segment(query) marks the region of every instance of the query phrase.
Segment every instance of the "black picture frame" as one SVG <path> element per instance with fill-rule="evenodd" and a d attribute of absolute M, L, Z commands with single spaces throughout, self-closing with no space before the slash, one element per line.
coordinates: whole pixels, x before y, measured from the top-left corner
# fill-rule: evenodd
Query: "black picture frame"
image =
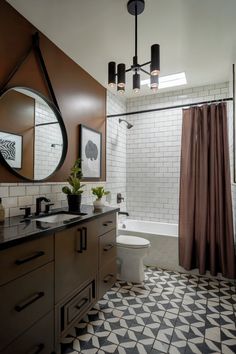
<path fill-rule="evenodd" d="M 83 177 L 82 179 L 86 181 L 97 181 L 101 179 L 102 173 L 102 133 L 94 129 L 84 125 L 80 123 L 79 128 L 79 156 L 81 160 L 81 168 Z"/>
<path fill-rule="evenodd" d="M 4 131 L 0 131 L 0 153 L 2 158 L 12 169 L 19 170 L 22 168 L 23 145 L 23 137 L 24 136 L 13 133 Z M 13 149 L 14 146 L 14 151 L 11 152 L 10 149 Z M 7 142 L 3 146 L 3 141 Z"/>

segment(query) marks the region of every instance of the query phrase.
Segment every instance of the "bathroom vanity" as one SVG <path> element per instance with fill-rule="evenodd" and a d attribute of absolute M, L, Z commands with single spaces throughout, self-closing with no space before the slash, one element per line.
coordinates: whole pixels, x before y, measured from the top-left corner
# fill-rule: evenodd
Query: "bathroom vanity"
<path fill-rule="evenodd" d="M 116 279 L 116 213 L 119 209 L 106 207 L 102 211 L 94 212 L 92 206 L 83 206 L 81 211 L 85 214 L 72 219 L 61 221 L 46 222 L 43 217 L 24 221 L 21 216 L 6 220 L 4 225 L 0 226 L 0 312 L 2 323 L 0 334 L 0 354 L 39 354 L 60 353 L 60 342 L 68 334 L 71 329 L 89 310 L 98 299 L 112 286 Z"/>

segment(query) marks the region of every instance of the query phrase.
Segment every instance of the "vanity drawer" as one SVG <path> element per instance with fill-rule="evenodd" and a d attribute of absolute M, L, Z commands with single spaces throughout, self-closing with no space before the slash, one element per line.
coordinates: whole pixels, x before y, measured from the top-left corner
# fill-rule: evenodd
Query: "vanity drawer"
<path fill-rule="evenodd" d="M 4 350 L 0 352 L 2 354 L 44 354 L 48 354 L 53 352 L 54 348 L 54 336 L 53 327 L 54 325 L 53 312 L 51 312 L 48 314 L 31 327 L 31 328 L 18 338 Z"/>
<path fill-rule="evenodd" d="M 116 257 L 116 230 L 113 230 L 99 237 L 99 267 L 100 269 L 108 263 L 115 259 Z"/>
<path fill-rule="evenodd" d="M 0 288 L 0 316 L 2 323 L 0 334 L 0 350 L 8 345 L 11 341 L 22 333 L 45 314 L 52 310 L 53 306 L 53 264 L 52 262 L 26 275 L 1 287 Z"/>
<path fill-rule="evenodd" d="M 53 235 L 44 237 L 18 245 L 0 252 L 0 286 L 27 273 L 53 260 Z"/>
<path fill-rule="evenodd" d="M 116 229 L 116 213 L 111 213 L 97 219 L 98 225 L 98 235 L 101 235 L 110 231 L 114 229 Z"/>
<path fill-rule="evenodd" d="M 109 263 L 100 270 L 99 289 L 99 298 L 101 298 L 113 285 L 116 281 L 117 271 L 116 261 L 115 259 Z"/>
<path fill-rule="evenodd" d="M 74 320 L 84 314 L 84 312 L 90 308 L 95 299 L 95 282 L 93 281 L 76 295 L 64 306 L 64 310 L 65 326 L 69 326 L 73 320 Z"/>

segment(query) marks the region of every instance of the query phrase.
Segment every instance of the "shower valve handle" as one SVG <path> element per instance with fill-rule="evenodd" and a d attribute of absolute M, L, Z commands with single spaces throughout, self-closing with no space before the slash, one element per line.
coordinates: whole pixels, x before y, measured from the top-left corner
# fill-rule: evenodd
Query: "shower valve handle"
<path fill-rule="evenodd" d="M 123 198 L 121 193 L 117 193 L 117 202 L 118 204 L 122 202 L 123 200 L 124 202 L 124 196 Z"/>

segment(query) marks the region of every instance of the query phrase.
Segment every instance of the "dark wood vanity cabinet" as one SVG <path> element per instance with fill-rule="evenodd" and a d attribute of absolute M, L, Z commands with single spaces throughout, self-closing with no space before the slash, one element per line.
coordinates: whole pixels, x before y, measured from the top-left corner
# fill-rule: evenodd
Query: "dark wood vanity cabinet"
<path fill-rule="evenodd" d="M 116 215 L 114 214 L 108 216 L 110 217 L 100 220 L 100 232 L 104 233 L 99 235 L 99 281 L 98 294 L 100 299 L 104 295 L 107 290 L 109 290 L 116 280 Z"/>
<path fill-rule="evenodd" d="M 54 305 L 54 270 L 53 249 L 54 239 L 52 235 L 47 237 L 28 242 L 0 252 L 0 280 L 1 284 L 0 289 L 0 316 L 2 323 L 0 334 L 0 353 L 7 354 L 18 354 L 33 353 L 50 354 L 54 349 L 54 333 L 53 329 L 54 325 L 53 315 Z"/>
<path fill-rule="evenodd" d="M 97 223 L 96 218 L 95 220 L 64 230 L 55 234 L 55 300 L 56 304 L 86 282 L 95 279 L 97 273 L 98 255 L 98 246 Z"/>
<path fill-rule="evenodd" d="M 54 234 L 23 243 L 19 245 L 0 252 L 0 315 L 2 322 L 0 333 L 0 354 L 28 354 L 32 353 L 49 354 L 53 353 L 60 354 L 60 343 L 70 330 L 92 307 L 97 300 L 112 286 L 116 279 L 116 212 L 111 212 L 67 228 Z"/>
<path fill-rule="evenodd" d="M 93 305 L 114 283 L 116 279 L 116 213 L 112 213 L 107 215 L 99 217 L 91 221 L 62 231 L 55 234 L 55 279 L 56 321 L 56 342 L 58 343 L 69 331 L 88 311 Z M 59 345 L 56 351 L 59 352 Z"/>

